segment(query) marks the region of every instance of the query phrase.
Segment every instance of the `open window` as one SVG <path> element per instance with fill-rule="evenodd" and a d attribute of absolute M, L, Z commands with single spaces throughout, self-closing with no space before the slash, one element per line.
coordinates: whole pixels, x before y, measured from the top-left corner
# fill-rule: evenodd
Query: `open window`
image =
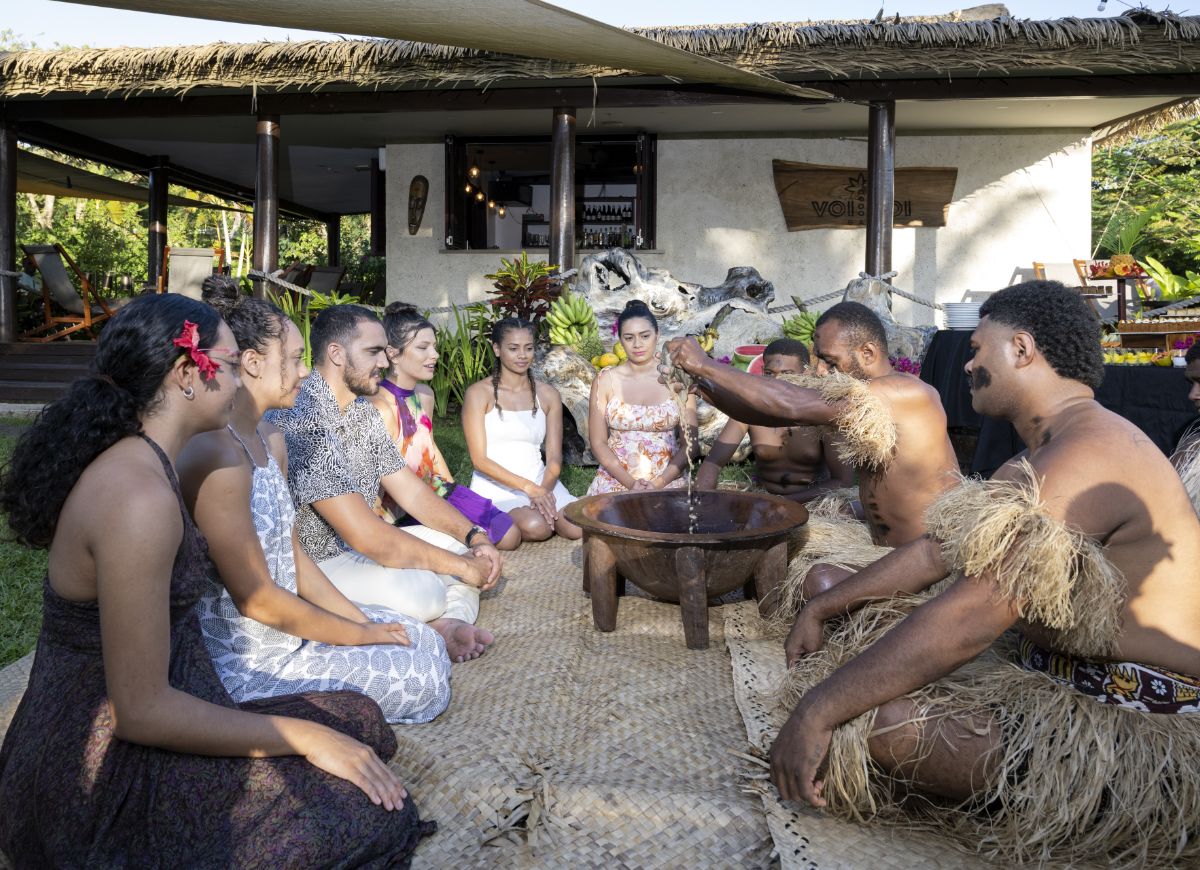
<path fill-rule="evenodd" d="M 550 137 L 446 137 L 446 209 L 445 243 L 448 249 L 492 249 L 511 250 L 547 248 L 549 242 L 551 151 Z M 579 249 L 622 247 L 633 249 L 654 248 L 654 180 L 656 161 L 656 137 L 651 134 L 615 136 L 576 136 L 576 244 Z"/>

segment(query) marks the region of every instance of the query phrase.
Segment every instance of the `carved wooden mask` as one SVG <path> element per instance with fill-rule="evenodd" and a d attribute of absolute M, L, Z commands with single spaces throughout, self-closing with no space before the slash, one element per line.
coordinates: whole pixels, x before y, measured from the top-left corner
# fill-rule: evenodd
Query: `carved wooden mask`
<path fill-rule="evenodd" d="M 422 221 L 427 200 L 429 185 L 427 178 L 422 175 L 415 175 L 410 185 L 408 208 L 408 230 L 410 235 L 416 235 Z"/>

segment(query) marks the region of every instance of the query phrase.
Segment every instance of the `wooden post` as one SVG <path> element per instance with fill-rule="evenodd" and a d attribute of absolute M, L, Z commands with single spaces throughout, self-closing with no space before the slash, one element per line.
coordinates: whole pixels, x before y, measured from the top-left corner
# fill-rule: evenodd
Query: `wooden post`
<path fill-rule="evenodd" d="M 147 220 L 148 238 L 148 283 L 157 286 L 164 274 L 164 249 L 168 243 L 168 198 L 169 174 L 168 161 L 165 156 L 157 156 L 149 172 L 148 216 Z"/>
<path fill-rule="evenodd" d="M 341 215 L 336 215 L 330 217 L 326 222 L 327 246 L 327 260 L 329 266 L 336 266 L 340 265 L 340 225 Z"/>
<path fill-rule="evenodd" d="M 278 155 L 280 128 L 278 116 L 260 115 L 256 127 L 257 160 L 256 167 L 252 267 L 267 273 L 276 268 L 278 259 L 278 229 L 279 207 L 278 182 Z M 255 282 L 255 296 L 265 297 L 265 282 Z"/>
<path fill-rule="evenodd" d="M 892 237 L 894 218 L 894 161 L 895 139 L 895 101 L 870 102 L 869 116 L 866 272 L 874 277 L 891 270 L 892 258 Z"/>
<path fill-rule="evenodd" d="M 16 271 L 17 169 L 17 134 L 15 122 L 8 120 L 0 120 L 0 269 L 7 271 Z M 17 277 L 2 275 L 0 279 L 0 342 L 13 342 L 16 335 L 16 305 Z"/>
<path fill-rule="evenodd" d="M 369 202 L 370 216 L 370 255 L 380 257 L 386 256 L 386 172 L 380 166 L 378 158 L 372 158 L 370 162 L 370 198 Z"/>
<path fill-rule="evenodd" d="M 574 267 L 575 241 L 575 135 L 576 117 L 574 107 L 554 107 L 552 118 L 552 133 L 549 262 L 558 266 L 560 271 L 566 271 Z"/>

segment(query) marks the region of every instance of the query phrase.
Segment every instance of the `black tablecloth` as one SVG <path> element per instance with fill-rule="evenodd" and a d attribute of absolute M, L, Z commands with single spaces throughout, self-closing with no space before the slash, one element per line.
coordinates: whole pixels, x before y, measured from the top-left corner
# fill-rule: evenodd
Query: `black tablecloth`
<path fill-rule="evenodd" d="M 1144 431 L 1165 454 L 1170 455 L 1184 432 L 1196 419 L 1196 410 L 1187 397 L 1189 386 L 1181 369 L 1152 366 L 1105 366 L 1105 380 L 1096 393 L 1097 400 L 1104 406 L 1128 419 Z M 973 428 L 980 432 L 972 465 L 972 471 L 988 476 L 1024 447 L 1011 423 L 981 416 L 973 410 L 968 382 L 963 368 L 970 356 L 968 329 L 935 333 L 922 364 L 921 379 L 938 389 L 946 411 L 949 426 Z"/>

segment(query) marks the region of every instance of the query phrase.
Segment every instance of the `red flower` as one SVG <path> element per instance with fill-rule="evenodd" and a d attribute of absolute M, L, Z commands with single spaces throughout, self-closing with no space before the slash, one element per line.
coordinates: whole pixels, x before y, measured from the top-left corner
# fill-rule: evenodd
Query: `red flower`
<path fill-rule="evenodd" d="M 179 336 L 173 340 L 173 344 L 186 350 L 199 371 L 203 380 L 211 380 L 220 369 L 220 365 L 212 360 L 199 346 L 199 332 L 198 325 L 186 320 Z"/>

